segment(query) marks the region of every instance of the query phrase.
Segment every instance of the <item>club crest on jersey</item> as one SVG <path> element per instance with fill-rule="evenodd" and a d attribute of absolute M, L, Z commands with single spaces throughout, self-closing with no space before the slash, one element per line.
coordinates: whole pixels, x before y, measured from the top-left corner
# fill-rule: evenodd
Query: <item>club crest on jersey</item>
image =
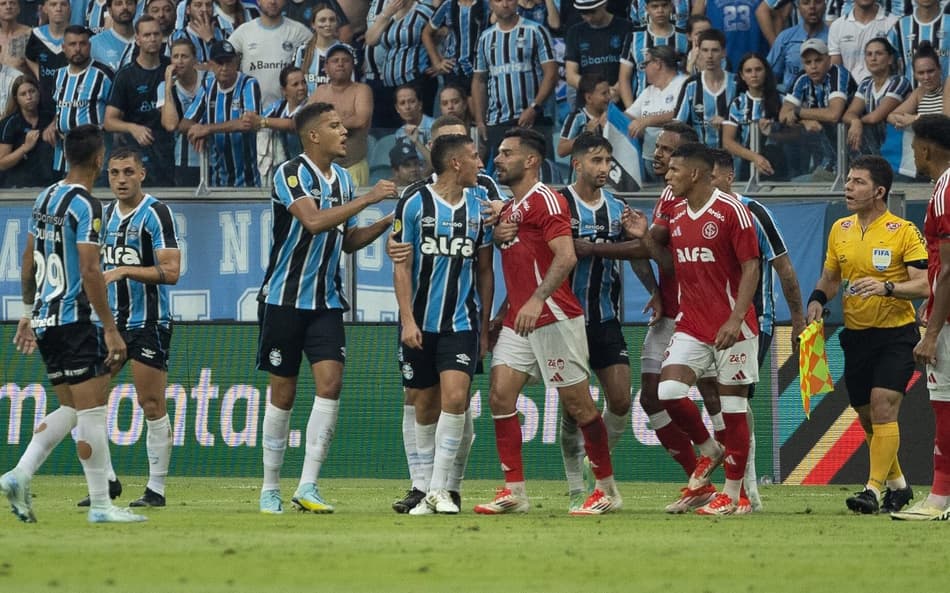
<path fill-rule="evenodd" d="M 702 231 L 703 237 L 709 240 L 714 239 L 718 234 L 718 226 L 714 221 L 709 221 L 703 225 Z"/>
<path fill-rule="evenodd" d="M 404 363 L 402 366 L 402 374 L 405 380 L 411 380 L 414 375 L 414 371 L 410 363 Z"/>
<path fill-rule="evenodd" d="M 523 214 L 521 210 L 514 210 L 508 217 L 509 222 L 517 223 L 521 223 L 523 219 Z"/>
<path fill-rule="evenodd" d="M 872 250 L 872 264 L 877 271 L 885 271 L 890 266 L 891 260 L 891 249 L 876 248 Z"/>
<path fill-rule="evenodd" d="M 898 222 L 890 222 L 885 225 L 887 230 L 893 232 L 897 231 L 902 225 Z"/>
<path fill-rule="evenodd" d="M 282 355 L 280 349 L 276 348 L 273 348 L 268 355 L 268 359 L 270 364 L 275 367 L 279 367 L 282 362 Z"/>
<path fill-rule="evenodd" d="M 842 230 L 846 230 L 850 229 L 853 224 L 853 221 L 849 220 L 845 220 L 843 221 L 842 221 L 840 227 L 841 225 Z"/>

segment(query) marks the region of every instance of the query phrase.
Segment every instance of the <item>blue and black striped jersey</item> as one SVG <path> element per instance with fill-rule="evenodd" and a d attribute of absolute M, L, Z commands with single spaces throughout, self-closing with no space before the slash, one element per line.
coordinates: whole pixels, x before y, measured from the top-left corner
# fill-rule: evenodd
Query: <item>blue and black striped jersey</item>
<path fill-rule="evenodd" d="M 478 39 L 482 33 L 490 24 L 490 13 L 488 0 L 475 0 L 471 6 L 464 6 L 456 0 L 445 0 L 434 13 L 430 22 L 431 27 L 436 30 L 444 27 L 448 30 L 441 46 L 442 57 L 455 59 L 454 74 L 462 76 L 471 76 L 475 68 Z"/>
<path fill-rule="evenodd" d="M 622 290 L 622 261 L 592 256 L 578 259 L 572 274 L 572 288 L 584 311 L 587 324 L 594 324 L 620 318 L 620 298 Z M 587 203 L 578 195 L 572 184 L 563 191 L 570 209 L 572 234 L 575 239 L 584 239 L 596 243 L 611 243 L 621 241 L 623 236 L 621 221 L 624 203 L 605 189 L 601 189 L 601 200 L 593 205 Z"/>
<path fill-rule="evenodd" d="M 195 55 L 197 63 L 207 63 L 210 59 L 210 46 L 215 41 L 225 40 L 227 37 L 224 31 L 219 27 L 215 26 L 213 30 L 213 40 L 210 42 L 206 42 L 196 33 L 189 28 L 178 29 L 173 32 L 167 46 L 169 53 L 172 42 L 182 38 L 190 39 L 195 49 Z"/>
<path fill-rule="evenodd" d="M 131 62 L 135 45 L 134 38 L 125 39 L 116 34 L 113 28 L 109 28 L 94 36 L 90 39 L 91 47 L 90 54 L 93 60 L 103 63 L 115 71 Z"/>
<path fill-rule="evenodd" d="M 773 269 L 772 262 L 780 256 L 787 254 L 787 247 L 771 212 L 760 203 L 739 194 L 740 201 L 749 208 L 755 223 L 760 253 L 761 268 L 760 281 L 753 299 L 753 303 L 759 322 L 759 331 L 770 335 L 774 332 L 775 310 L 775 303 Z"/>
<path fill-rule="evenodd" d="M 856 84 L 849 73 L 843 66 L 833 64 L 821 82 L 817 84 L 805 73 L 800 74 L 789 93 L 784 96 L 783 100 L 804 108 L 827 108 L 831 99 L 840 98 L 847 102 L 856 90 Z"/>
<path fill-rule="evenodd" d="M 91 307 L 83 288 L 80 270 L 78 243 L 98 245 L 102 222 L 102 206 L 83 186 L 59 182 L 42 191 L 34 202 L 29 232 L 34 238 L 34 260 L 36 284 L 36 297 L 33 308 L 31 324 L 38 334 L 43 334 L 44 328 L 91 321 Z"/>
<path fill-rule="evenodd" d="M 940 61 L 943 79 L 947 77 L 950 73 L 950 41 L 947 37 L 950 33 L 950 14 L 940 14 L 934 21 L 927 23 L 920 23 L 914 15 L 908 15 L 901 18 L 895 27 L 888 32 L 888 39 L 897 52 L 902 75 L 916 88 L 917 84 L 914 77 L 913 68 L 913 56 L 921 42 L 929 41 L 938 54 Z"/>
<path fill-rule="evenodd" d="M 433 15 L 433 7 L 417 1 L 411 10 L 400 19 L 391 19 L 377 45 L 385 52 L 386 58 L 382 63 L 377 63 L 383 85 L 393 87 L 419 79 L 429 66 L 429 58 L 422 41 L 422 31 L 428 24 Z"/>
<path fill-rule="evenodd" d="M 675 26 L 685 30 L 691 13 L 691 0 L 673 0 L 673 12 L 671 19 Z M 644 26 L 648 24 L 648 16 L 646 8 L 649 0 L 632 0 L 630 7 L 629 18 L 635 25 Z"/>
<path fill-rule="evenodd" d="M 55 121 L 57 131 L 63 136 L 77 126 L 90 124 L 102 127 L 108 99 L 111 93 L 113 78 L 113 72 L 107 65 L 91 60 L 87 67 L 76 73 L 70 72 L 70 66 L 61 67 L 57 74 L 53 98 L 56 109 Z M 54 158 L 54 171 L 65 171 L 66 165 L 61 142 L 57 142 Z"/>
<path fill-rule="evenodd" d="M 117 199 L 107 206 L 104 215 L 105 222 L 102 234 L 102 261 L 105 272 L 120 266 L 152 267 L 158 264 L 157 252 L 164 249 L 179 249 L 174 217 L 168 206 L 147 193 L 137 207 L 130 212 L 124 214 L 119 211 Z M 170 326 L 171 320 L 168 286 L 163 284 L 147 284 L 129 279 L 122 279 L 108 284 L 109 304 L 119 330 L 137 329 L 151 324 Z"/>
<path fill-rule="evenodd" d="M 422 331 L 439 333 L 444 332 L 479 331 L 481 303 L 477 288 L 477 260 L 483 248 L 491 246 L 492 230 L 484 225 L 481 212 L 481 202 L 487 199 L 487 194 L 481 186 L 466 188 L 460 201 L 453 206 L 437 194 L 432 185 L 425 185 L 415 193 L 400 200 L 397 204 L 393 229 L 396 241 L 413 244 L 412 294 L 413 316 Z"/>
<path fill-rule="evenodd" d="M 541 65 L 555 60 L 552 40 L 546 28 L 534 22 L 520 18 L 512 30 L 502 31 L 494 24 L 479 37 L 475 71 L 487 74 L 488 101 L 486 123 L 494 125 L 518 119 L 523 111 L 529 107 L 536 97 L 543 74 Z"/>
<path fill-rule="evenodd" d="M 343 284 L 340 267 L 343 240 L 347 229 L 357 226 L 357 217 L 353 216 L 343 224 L 316 235 L 311 234 L 288 209 L 296 200 L 311 199 L 318 209 L 327 209 L 340 206 L 353 200 L 355 188 L 351 177 L 344 167 L 332 163 L 332 175 L 328 180 L 304 153 L 280 165 L 275 175 L 271 201 L 273 216 L 272 246 L 268 266 L 259 297 L 268 304 L 308 310 L 350 309 L 343 292 Z"/>
<path fill-rule="evenodd" d="M 245 111 L 261 114 L 261 89 L 257 80 L 239 72 L 235 84 L 227 91 L 221 89 L 213 75 L 209 75 L 184 117 L 200 124 L 218 124 L 239 119 Z M 261 183 L 257 161 L 256 132 L 233 132 L 229 133 L 216 133 L 209 137 L 210 150 L 211 182 L 214 187 L 259 187 Z"/>
<path fill-rule="evenodd" d="M 736 92 L 736 75 L 725 71 L 725 79 L 721 88 L 716 92 L 712 94 L 706 81 L 706 72 L 702 72 L 689 78 L 683 86 L 677 102 L 676 119 L 693 127 L 699 136 L 701 142 L 711 147 L 720 147 L 722 141 L 719 127 L 711 123 L 714 117 L 728 118 L 729 108 Z"/>
<path fill-rule="evenodd" d="M 201 88 L 206 84 L 206 78 L 211 75 L 205 70 L 197 70 L 198 81 L 194 95 L 189 94 L 181 86 L 179 82 L 175 82 L 175 86 L 172 96 L 179 119 L 182 119 L 200 93 Z M 174 136 L 174 158 L 176 167 L 198 167 L 200 155 L 188 141 L 185 135 L 175 131 Z M 165 81 L 163 80 L 159 83 L 156 93 L 156 108 L 161 110 L 165 102 Z"/>
<path fill-rule="evenodd" d="M 765 103 L 763 99 L 752 97 L 747 91 L 734 98 L 729 108 L 728 119 L 722 124 L 738 127 L 736 139 L 744 148 L 750 148 L 751 127 L 761 119 L 770 117 L 765 111 Z M 779 113 L 771 114 L 771 119 L 777 119 Z"/>

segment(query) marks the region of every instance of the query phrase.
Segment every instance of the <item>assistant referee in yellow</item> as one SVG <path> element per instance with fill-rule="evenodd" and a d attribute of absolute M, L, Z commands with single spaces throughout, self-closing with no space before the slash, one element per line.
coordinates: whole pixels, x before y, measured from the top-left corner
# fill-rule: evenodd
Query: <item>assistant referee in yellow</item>
<path fill-rule="evenodd" d="M 862 156 L 852 162 L 845 187 L 846 205 L 852 214 L 835 222 L 830 232 L 822 275 L 809 299 L 807 313 L 809 323 L 822 317 L 826 303 L 841 290 L 845 327 L 839 337 L 845 360 L 844 376 L 851 406 L 855 409 L 865 432 L 870 454 L 870 470 L 865 489 L 846 499 L 849 510 L 866 514 L 899 511 L 912 499 L 913 494 L 902 473 L 897 457 L 900 441 L 898 418 L 900 403 L 915 367 L 913 349 L 919 339 L 912 299 L 927 297 L 927 251 L 921 234 L 914 224 L 887 211 L 887 200 L 893 178 L 892 167 L 880 156 Z"/>

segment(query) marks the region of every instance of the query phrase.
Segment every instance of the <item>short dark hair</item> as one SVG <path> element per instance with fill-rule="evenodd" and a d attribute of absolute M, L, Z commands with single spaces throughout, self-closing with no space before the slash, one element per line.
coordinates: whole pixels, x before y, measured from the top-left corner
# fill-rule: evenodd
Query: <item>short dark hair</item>
<path fill-rule="evenodd" d="M 522 146 L 538 154 L 541 159 L 545 158 L 547 147 L 545 138 L 541 133 L 531 128 L 515 127 L 507 129 L 504 134 L 504 138 L 518 138 Z"/>
<path fill-rule="evenodd" d="M 675 120 L 662 125 L 661 128 L 663 132 L 675 133 L 680 136 L 681 141 L 688 143 L 699 142 L 699 136 L 695 129 L 682 121 Z"/>
<path fill-rule="evenodd" d="M 686 30 L 687 34 L 692 34 L 695 24 L 701 22 L 706 22 L 711 24 L 711 20 L 707 16 L 703 15 L 691 15 L 687 20 L 686 26 Z"/>
<path fill-rule="evenodd" d="M 64 148 L 66 160 L 70 167 L 86 167 L 92 165 L 96 157 L 104 147 L 104 135 L 97 125 L 89 124 L 84 124 L 71 129 L 67 134 L 64 143 Z"/>
<path fill-rule="evenodd" d="M 430 158 L 434 172 L 440 176 L 447 169 L 448 159 L 454 155 L 459 149 L 473 143 L 471 137 L 461 134 L 449 134 L 440 136 L 433 141 L 430 153 Z"/>
<path fill-rule="evenodd" d="M 861 155 L 852 160 L 849 168 L 869 171 L 872 183 L 885 189 L 884 200 L 886 203 L 893 181 L 894 174 L 892 167 L 886 159 L 877 155 Z"/>
<path fill-rule="evenodd" d="M 117 159 L 121 159 L 132 158 L 135 162 L 141 166 L 144 166 L 144 162 L 141 151 L 136 148 L 129 146 L 123 146 L 113 150 L 109 156 L 108 160 L 111 161 Z"/>
<path fill-rule="evenodd" d="M 714 158 L 708 146 L 698 142 L 688 142 L 675 149 L 671 155 L 671 158 L 680 158 L 695 162 L 701 162 L 711 171 L 715 164 Z"/>
<path fill-rule="evenodd" d="M 590 151 L 600 148 L 604 149 L 610 154 L 612 154 L 612 144 L 602 135 L 588 131 L 584 131 L 575 138 L 571 154 L 572 158 L 576 158 L 585 154 Z"/>
<path fill-rule="evenodd" d="M 725 150 L 720 148 L 710 148 L 709 151 L 711 153 L 715 166 L 729 170 L 734 170 L 734 162 L 732 154 Z"/>
<path fill-rule="evenodd" d="M 913 55 L 912 60 L 913 66 L 916 66 L 916 62 L 920 59 L 931 59 L 936 64 L 939 70 L 940 64 L 940 58 L 932 43 L 928 40 L 924 40 L 919 42 L 916 50 Z"/>
<path fill-rule="evenodd" d="M 324 102 L 315 102 L 300 109 L 294 117 L 294 123 L 297 134 L 302 137 L 314 120 L 325 113 L 335 110 L 334 105 Z"/>
<path fill-rule="evenodd" d="M 456 116 L 450 115 L 442 115 L 434 120 L 430 129 L 430 136 L 436 136 L 437 131 L 444 127 L 455 126 L 460 126 L 464 127 L 466 126 L 465 122 Z"/>
<path fill-rule="evenodd" d="M 66 35 L 83 35 L 90 39 L 93 34 L 92 31 L 88 28 L 82 25 L 70 25 L 65 28 L 64 33 L 64 40 Z"/>
<path fill-rule="evenodd" d="M 913 131 L 917 139 L 934 143 L 941 148 L 945 150 L 950 150 L 950 117 L 942 114 L 921 114 L 912 124 Z"/>
<path fill-rule="evenodd" d="M 282 88 L 286 86 L 288 82 L 289 75 L 295 72 L 302 72 L 301 68 L 298 67 L 292 64 L 283 67 L 279 74 L 279 83 Z"/>
<path fill-rule="evenodd" d="M 599 72 L 589 72 L 581 75 L 578 85 L 577 95 L 579 104 L 580 103 L 586 104 L 585 95 L 594 91 L 599 84 L 608 82 L 606 78 Z"/>
<path fill-rule="evenodd" d="M 701 32 L 698 36 L 697 43 L 699 46 L 704 41 L 717 41 L 723 49 L 726 47 L 726 37 L 722 31 L 712 28 Z"/>
<path fill-rule="evenodd" d="M 396 87 L 396 88 L 393 94 L 393 99 L 394 103 L 397 101 L 398 93 L 403 90 L 411 90 L 416 96 L 417 100 L 421 101 L 422 97 L 419 88 L 415 84 L 411 83 L 405 83 Z"/>
<path fill-rule="evenodd" d="M 194 44 L 188 37 L 182 37 L 170 42 L 169 47 L 169 53 L 174 50 L 175 47 L 181 46 L 185 46 L 189 48 L 193 56 L 197 56 L 196 49 Z"/>
<path fill-rule="evenodd" d="M 135 33 L 139 33 L 139 28 L 141 24 L 151 22 L 158 24 L 158 20 L 154 17 L 146 13 L 141 16 L 136 22 L 135 20 L 134 29 Z"/>

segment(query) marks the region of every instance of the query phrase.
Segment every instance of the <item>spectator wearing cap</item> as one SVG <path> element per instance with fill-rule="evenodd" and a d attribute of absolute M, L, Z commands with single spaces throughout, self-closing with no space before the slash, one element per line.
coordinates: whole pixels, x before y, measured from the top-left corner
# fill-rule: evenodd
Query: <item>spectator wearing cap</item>
<path fill-rule="evenodd" d="M 355 81 L 353 75 L 356 58 L 355 49 L 340 42 L 327 50 L 325 69 L 329 80 L 327 84 L 320 85 L 310 97 L 310 102 L 325 102 L 333 105 L 348 132 L 346 156 L 339 160 L 339 164 L 348 170 L 356 186 L 368 186 L 370 181 L 370 172 L 367 160 L 369 128 L 371 124 L 374 105 L 372 90 L 367 84 Z"/>
<path fill-rule="evenodd" d="M 895 15 L 890 15 L 886 9 L 875 0 L 855 0 L 851 11 L 836 19 L 830 26 L 827 44 L 832 64 L 843 65 L 854 79 L 860 81 L 870 75 L 864 61 L 864 48 L 870 40 L 879 37 L 887 37 L 890 31 L 897 24 L 899 17 Z"/>
<path fill-rule="evenodd" d="M 470 90 L 476 58 L 478 40 L 482 32 L 489 27 L 491 14 L 488 0 L 445 0 L 434 13 L 429 26 L 424 28 L 422 39 L 434 71 L 442 76 L 446 85 L 457 85 Z"/>
<path fill-rule="evenodd" d="M 558 66 L 554 53 L 552 40 L 546 28 L 520 17 L 516 11 L 516 0 L 491 0 L 491 7 L 496 23 L 486 30 L 479 39 L 476 62 L 472 85 L 473 113 L 480 140 L 487 143 L 488 151 L 494 152 L 500 144 L 506 130 L 514 126 L 538 128 L 549 139 L 553 123 L 552 116 L 544 113 L 544 105 L 554 92 L 558 77 Z"/>
<path fill-rule="evenodd" d="M 312 24 L 314 34 L 308 42 L 298 47 L 294 55 L 293 64 L 303 71 L 309 94 L 313 93 L 319 85 L 324 84 L 329 81 L 325 70 L 325 63 L 328 49 L 335 44 L 340 42 L 338 38 L 338 30 L 336 14 L 328 4 L 318 4 L 313 11 Z"/>
<path fill-rule="evenodd" d="M 575 24 L 567 31 L 565 47 L 565 79 L 568 85 L 577 89 L 584 74 L 595 74 L 601 76 L 611 88 L 612 98 L 619 101 L 620 95 L 618 85 L 621 57 L 628 53 L 634 24 L 624 18 L 616 17 L 607 11 L 607 0 L 573 0 L 575 7 L 581 15 L 582 22 Z"/>
<path fill-rule="evenodd" d="M 133 23 L 136 10 L 136 0 L 107 0 L 106 4 L 109 16 L 109 25 L 90 38 L 92 59 L 107 65 L 114 71 L 131 62 L 135 38 Z"/>
<path fill-rule="evenodd" d="M 393 181 L 397 186 L 404 187 L 425 178 L 425 161 L 419 154 L 414 144 L 406 138 L 397 141 L 395 145 L 390 151 L 389 156 L 394 178 Z"/>
<path fill-rule="evenodd" d="M 841 121 L 849 99 L 854 93 L 856 86 L 848 71 L 839 64 L 832 64 L 827 43 L 817 38 L 811 38 L 802 43 L 800 52 L 804 72 L 796 79 L 790 92 L 785 96 L 779 119 L 781 124 L 802 130 L 804 144 L 798 152 L 803 157 L 803 161 L 792 164 L 793 169 L 813 170 L 811 181 L 829 181 L 833 178 L 836 161 L 836 124 Z"/>
<path fill-rule="evenodd" d="M 139 50 L 135 59 L 116 73 L 111 94 L 106 108 L 104 127 L 106 131 L 115 133 L 113 145 L 117 147 L 130 146 L 139 149 L 150 185 L 164 187 L 174 186 L 173 136 L 161 126 L 161 112 L 156 106 L 158 98 L 158 88 L 164 79 L 165 71 L 170 62 L 161 54 L 162 38 L 161 29 L 157 20 L 148 15 L 143 15 L 136 24 L 136 35 L 135 40 Z"/>
<path fill-rule="evenodd" d="M 692 9 L 692 14 L 704 14 L 709 18 L 713 28 L 723 31 L 726 36 L 727 59 L 729 64 L 737 64 L 748 53 L 756 53 L 763 56 L 767 56 L 770 46 L 762 31 L 756 16 L 756 9 L 763 0 L 693 0 Z"/>
<path fill-rule="evenodd" d="M 211 185 L 218 187 L 259 187 L 262 183 L 257 161 L 256 130 L 260 128 L 261 90 L 257 80 L 239 71 L 238 67 L 240 59 L 234 46 L 229 41 L 217 41 L 210 47 L 210 58 L 213 75 L 201 89 L 179 125 L 179 131 L 185 134 L 196 150 L 201 151 L 207 146 L 209 152 Z"/>
<path fill-rule="evenodd" d="M 211 67 L 210 60 L 210 50 L 213 42 L 225 39 L 225 35 L 218 24 L 218 20 L 214 17 L 212 0 L 184 0 L 185 21 L 184 26 L 176 30 L 171 37 L 172 41 L 183 38 L 191 41 L 195 49 L 196 60 L 201 67 Z"/>
<path fill-rule="evenodd" d="M 397 139 L 408 139 L 417 149 L 424 160 L 428 161 L 428 146 L 431 140 L 431 129 L 434 119 L 422 111 L 422 104 L 416 88 L 411 85 L 401 85 L 396 92 L 396 110 L 402 122 L 401 126 L 396 130 L 395 135 Z"/>
<path fill-rule="evenodd" d="M 687 77 L 678 71 L 679 61 L 681 57 L 672 46 L 664 45 L 651 48 L 646 52 L 646 60 L 639 65 L 641 71 L 645 73 L 647 86 L 625 112 L 632 120 L 628 127 L 628 134 L 643 141 L 642 155 L 652 155 L 662 125 L 673 120 L 678 99 Z M 648 172 L 653 167 L 644 167 Z"/>
<path fill-rule="evenodd" d="M 798 0 L 799 18 L 797 24 L 780 32 L 776 38 L 768 55 L 769 64 L 778 79 L 780 89 L 784 91 L 792 88 L 795 80 L 802 71 L 800 52 L 801 44 L 808 39 L 815 38 L 821 39 L 827 43 L 829 30 L 824 20 L 825 0 Z"/>
<path fill-rule="evenodd" d="M 163 81 L 158 88 L 156 106 L 161 112 L 162 127 L 167 131 L 174 134 L 174 164 L 176 185 L 192 187 L 199 185 L 199 154 L 187 140 L 187 136 L 178 132 L 179 124 L 197 97 L 200 90 L 212 75 L 206 70 L 198 70 L 195 48 L 191 41 L 185 37 L 172 41 L 170 46 L 171 64 L 166 68 Z"/>
<path fill-rule="evenodd" d="M 684 30 L 675 27 L 671 22 L 672 8 L 672 0 L 648 0 L 645 6 L 650 19 L 647 25 L 634 28 L 628 49 L 621 59 L 618 88 L 624 106 L 629 108 L 633 104 L 634 100 L 650 83 L 645 71 L 638 69 L 638 65 L 647 63 L 651 59 L 647 56 L 652 48 L 667 47 L 675 53 L 686 54 L 688 50 L 688 38 Z"/>

